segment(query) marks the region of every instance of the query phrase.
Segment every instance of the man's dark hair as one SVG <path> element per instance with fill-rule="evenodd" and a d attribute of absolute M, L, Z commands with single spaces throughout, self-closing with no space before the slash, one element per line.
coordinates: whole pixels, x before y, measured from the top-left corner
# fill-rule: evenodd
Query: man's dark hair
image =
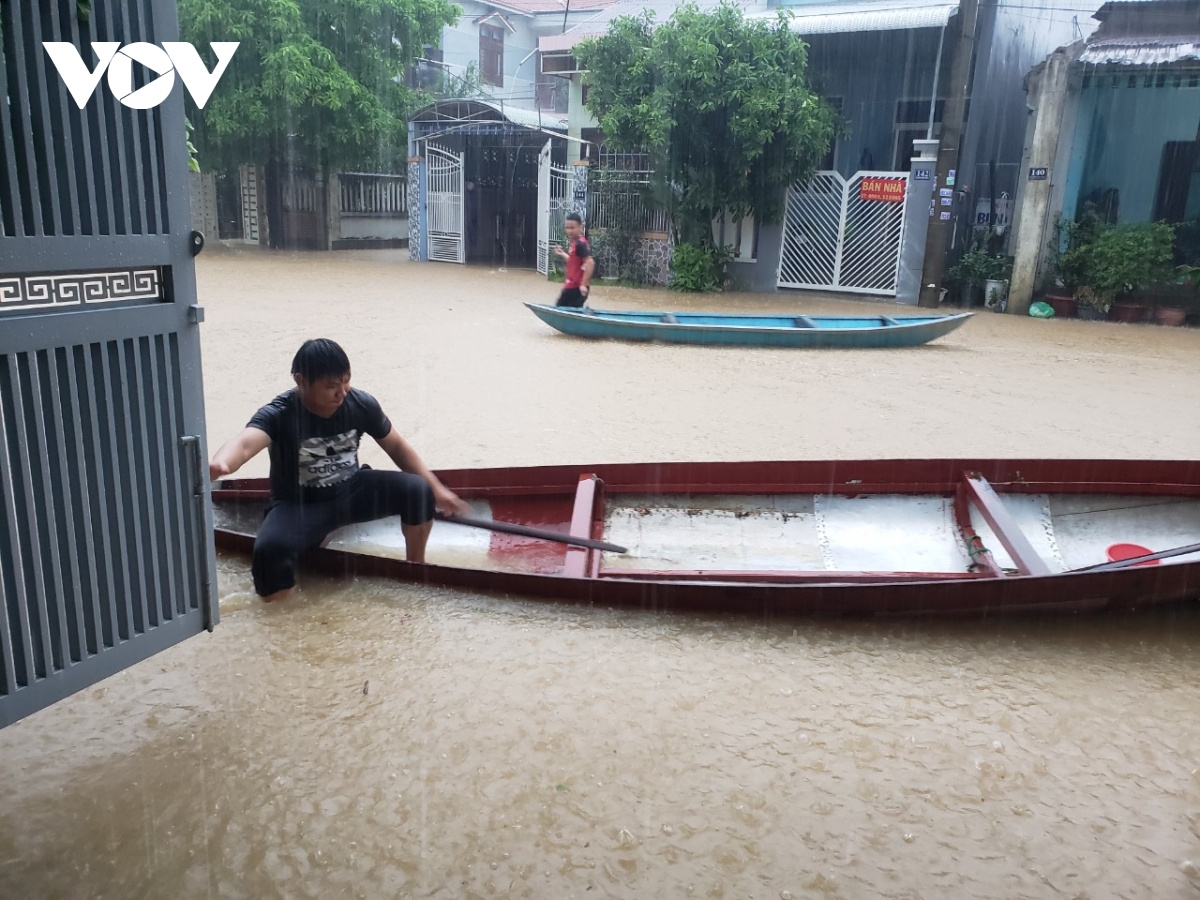
<path fill-rule="evenodd" d="M 565 218 L 566 221 L 573 221 L 580 224 L 582 227 L 582 220 L 581 216 L 577 213 L 572 212 L 567 214 Z"/>
<path fill-rule="evenodd" d="M 345 351 L 335 342 L 329 339 L 321 338 L 307 340 L 296 353 L 292 365 L 292 374 L 298 374 L 308 382 L 330 377 L 340 377 L 350 374 L 350 363 Z"/>

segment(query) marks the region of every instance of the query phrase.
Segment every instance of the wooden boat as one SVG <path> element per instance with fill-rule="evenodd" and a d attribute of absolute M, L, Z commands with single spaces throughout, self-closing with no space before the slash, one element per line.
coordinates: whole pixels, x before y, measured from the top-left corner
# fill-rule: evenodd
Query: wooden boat
<path fill-rule="evenodd" d="M 629 552 L 619 554 L 524 536 L 439 523 L 433 528 L 425 565 L 406 563 L 397 520 L 343 528 L 307 560 L 322 570 L 613 607 L 777 615 L 994 613 L 1022 610 L 1075 611 L 1141 607 L 1200 596 L 1200 461 L 1002 460 L 983 459 L 624 464 L 440 471 L 441 479 L 472 505 L 475 516 L 498 523 L 620 544 Z M 214 489 L 218 547 L 248 552 L 268 493 L 265 479 L 224 481 Z"/>
<path fill-rule="evenodd" d="M 569 335 L 597 339 L 615 339 L 705 345 L 799 348 L 895 348 L 917 346 L 948 334 L 963 324 L 973 314 L 931 315 L 825 316 L 784 315 L 739 315 L 706 313 L 618 311 L 562 308 L 543 304 L 525 303 L 536 316 L 557 330 Z"/>

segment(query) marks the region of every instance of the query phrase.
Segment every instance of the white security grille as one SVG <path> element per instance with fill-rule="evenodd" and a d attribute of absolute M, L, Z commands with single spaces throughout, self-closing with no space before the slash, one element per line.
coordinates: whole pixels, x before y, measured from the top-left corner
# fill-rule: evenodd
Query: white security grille
<path fill-rule="evenodd" d="M 426 174 L 427 183 L 428 239 L 428 256 L 429 260 L 461 263 L 465 262 L 463 168 L 463 156 L 430 143 L 428 147 Z"/>
<path fill-rule="evenodd" d="M 241 205 L 243 225 L 243 240 L 249 243 L 259 243 L 260 238 L 259 229 L 259 210 L 257 168 L 244 164 L 239 167 L 239 176 L 241 192 Z"/>
<path fill-rule="evenodd" d="M 551 157 L 551 142 L 547 141 L 539 154 L 538 167 L 538 226 L 537 263 L 539 272 L 546 275 L 549 270 L 551 248 L 553 244 L 565 242 L 564 222 L 570 206 L 573 174 L 570 170 L 553 164 Z"/>
<path fill-rule="evenodd" d="M 807 185 L 794 185 L 788 192 L 778 286 L 889 295 L 895 295 L 905 206 L 903 198 L 908 176 L 902 172 L 857 172 L 848 181 L 835 171 L 818 172 Z M 863 198 L 863 179 L 871 179 L 873 183 L 898 183 L 899 202 Z"/>

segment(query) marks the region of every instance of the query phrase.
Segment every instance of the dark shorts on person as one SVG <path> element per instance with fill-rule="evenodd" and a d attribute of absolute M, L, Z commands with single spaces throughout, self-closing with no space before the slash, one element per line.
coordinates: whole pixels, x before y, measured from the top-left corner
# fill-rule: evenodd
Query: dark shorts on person
<path fill-rule="evenodd" d="M 556 304 L 559 307 L 580 308 L 584 306 L 586 299 L 580 288 L 574 287 L 565 287 L 562 290 Z"/>
<path fill-rule="evenodd" d="M 255 589 L 260 596 L 267 596 L 294 586 L 296 561 L 301 552 L 319 545 L 334 529 L 347 525 L 399 515 L 405 525 L 421 525 L 433 519 L 435 506 L 432 490 L 425 479 L 415 474 L 393 471 L 377 471 L 364 468 L 355 477 L 352 485 L 334 500 L 312 503 L 281 501 L 271 506 L 256 536 L 253 553 L 252 572 Z"/>

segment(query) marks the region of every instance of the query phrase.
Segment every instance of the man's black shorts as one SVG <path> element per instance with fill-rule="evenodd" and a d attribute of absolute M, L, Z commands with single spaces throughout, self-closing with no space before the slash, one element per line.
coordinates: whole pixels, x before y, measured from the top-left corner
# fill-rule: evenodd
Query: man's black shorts
<path fill-rule="evenodd" d="M 561 307 L 576 308 L 580 308 L 584 306 L 586 299 L 580 288 L 563 288 L 557 301 L 556 306 Z"/>
<path fill-rule="evenodd" d="M 332 531 L 342 526 L 398 515 L 405 525 L 420 525 L 431 520 L 436 512 L 432 489 L 422 477 L 407 472 L 373 470 L 364 468 L 354 478 L 352 486 L 339 498 L 328 502 L 306 503 L 281 501 L 271 507 L 257 533 L 253 552 L 252 573 L 256 592 L 263 597 L 294 586 L 295 561 L 302 551 L 320 544 Z"/>

